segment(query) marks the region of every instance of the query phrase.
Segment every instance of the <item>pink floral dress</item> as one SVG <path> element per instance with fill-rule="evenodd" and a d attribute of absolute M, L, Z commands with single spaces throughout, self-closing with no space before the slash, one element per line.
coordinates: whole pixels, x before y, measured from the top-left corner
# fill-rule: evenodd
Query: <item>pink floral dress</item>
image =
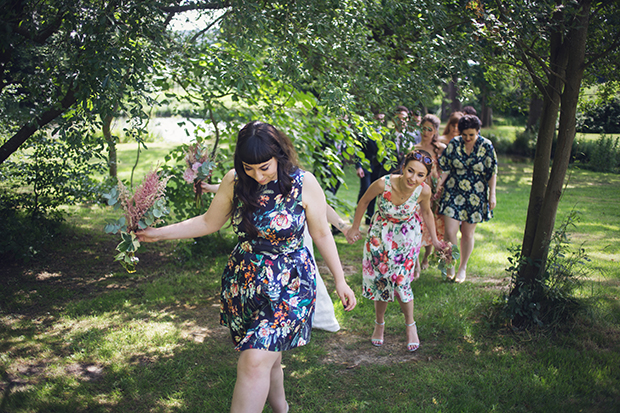
<path fill-rule="evenodd" d="M 377 198 L 378 209 L 373 216 L 364 247 L 363 258 L 363 296 L 372 300 L 389 302 L 394 301 L 395 293 L 404 303 L 413 300 L 413 295 L 410 284 L 413 278 L 415 263 L 418 257 L 421 246 L 422 234 L 422 222 L 419 212 L 418 199 L 424 184 L 420 185 L 404 203 L 397 206 L 392 201 L 391 176 L 385 176 L 385 191 Z"/>

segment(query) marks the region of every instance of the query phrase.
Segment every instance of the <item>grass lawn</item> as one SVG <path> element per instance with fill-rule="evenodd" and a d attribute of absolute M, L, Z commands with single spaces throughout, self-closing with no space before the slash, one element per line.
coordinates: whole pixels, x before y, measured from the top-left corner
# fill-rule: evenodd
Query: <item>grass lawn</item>
<path fill-rule="evenodd" d="M 583 247 L 593 261 L 586 264 L 592 271 L 578 295 L 586 305 L 569 326 L 552 334 L 539 332 L 517 333 L 496 322 L 496 305 L 507 288 L 508 247 L 521 243 L 531 182 L 532 165 L 501 159 L 495 219 L 477 227 L 475 249 L 470 262 L 468 281 L 461 285 L 443 282 L 438 269 L 429 268 L 413 286 L 421 348 L 413 354 L 406 352 L 404 320 L 396 304 L 387 307 L 385 345 L 377 349 L 370 344 L 374 312 L 372 302 L 361 298 L 361 242 L 350 246 L 341 234 L 336 240 L 348 280 L 358 295 L 358 308 L 347 314 L 337 302 L 336 313 L 342 328 L 337 334 L 314 330 L 310 344 L 284 354 L 285 386 L 292 412 L 608 412 L 620 410 L 620 221 L 620 176 L 571 169 L 558 213 L 558 224 L 575 208 L 581 219 L 571 231 L 574 248 Z M 35 261 L 22 265 L 3 265 L 0 269 L 0 412 L 228 412 L 235 380 L 237 353 L 233 350 L 227 330 L 219 325 L 219 278 L 234 240 L 229 228 L 199 244 L 167 242 L 146 245 L 138 254 L 141 260 L 136 273 L 130 275 L 112 260 L 118 239 L 102 232 L 105 220 L 116 215 L 111 209 L 93 205 L 72 208 L 64 233 Z M 140 155 L 142 171 L 161 160 L 168 149 L 152 144 Z M 338 197 L 354 203 L 359 185 L 352 167 L 347 167 L 347 188 L 341 188 Z M 135 147 L 119 147 L 121 175 L 129 172 Z M 330 290 L 334 285 L 325 269 L 321 270 Z"/>

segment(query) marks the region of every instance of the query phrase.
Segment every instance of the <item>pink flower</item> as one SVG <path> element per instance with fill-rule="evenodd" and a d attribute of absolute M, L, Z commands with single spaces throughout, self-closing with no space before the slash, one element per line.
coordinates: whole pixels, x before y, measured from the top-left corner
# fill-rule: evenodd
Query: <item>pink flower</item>
<path fill-rule="evenodd" d="M 280 212 L 276 212 L 275 214 L 270 214 L 272 215 L 272 219 L 270 223 L 270 227 L 277 231 L 287 229 L 292 225 L 292 216 L 285 211 Z"/>
<path fill-rule="evenodd" d="M 183 179 L 189 184 L 193 183 L 197 176 L 196 172 L 193 169 L 187 168 L 183 175 Z"/>
<path fill-rule="evenodd" d="M 378 268 L 381 274 L 385 274 L 388 270 L 388 266 L 387 264 L 382 262 L 382 263 L 379 264 Z"/>
<path fill-rule="evenodd" d="M 130 193 L 120 180 L 118 185 L 119 193 L 119 199 L 124 210 L 127 223 L 127 231 L 129 232 L 137 230 L 139 221 L 154 204 L 156 201 L 164 197 L 166 187 L 169 177 L 162 178 L 160 182 L 160 176 L 155 171 L 151 170 L 146 175 L 141 185 L 136 190 L 132 197 Z"/>
<path fill-rule="evenodd" d="M 192 164 L 191 169 L 195 172 L 197 172 L 200 167 L 202 164 L 198 162 L 196 162 Z"/>

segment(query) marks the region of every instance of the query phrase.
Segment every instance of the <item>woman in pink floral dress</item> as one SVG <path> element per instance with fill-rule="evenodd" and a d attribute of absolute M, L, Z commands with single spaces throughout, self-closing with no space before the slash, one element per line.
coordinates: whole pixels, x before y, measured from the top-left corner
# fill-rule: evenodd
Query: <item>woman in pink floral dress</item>
<path fill-rule="evenodd" d="M 413 295 L 410 284 L 413 279 L 415 266 L 421 246 L 422 234 L 422 222 L 421 215 L 431 231 L 432 243 L 437 249 L 442 247 L 436 235 L 434 217 L 430 207 L 431 190 L 424 182 L 431 169 L 433 161 L 429 153 L 425 151 L 412 151 L 405 157 L 400 175 L 393 174 L 375 181 L 360 200 L 357 206 L 352 226 L 347 235 L 347 239 L 351 244 L 360 238 L 359 227 L 368 203 L 377 196 L 378 209 L 373 216 L 367 236 L 363 254 L 363 296 L 374 301 L 376 317 L 374 331 L 371 339 L 372 345 L 379 346 L 383 345 L 384 317 L 388 303 L 397 299 L 404 315 L 407 329 L 407 350 L 412 351 L 419 349 L 419 340 L 413 313 Z"/>

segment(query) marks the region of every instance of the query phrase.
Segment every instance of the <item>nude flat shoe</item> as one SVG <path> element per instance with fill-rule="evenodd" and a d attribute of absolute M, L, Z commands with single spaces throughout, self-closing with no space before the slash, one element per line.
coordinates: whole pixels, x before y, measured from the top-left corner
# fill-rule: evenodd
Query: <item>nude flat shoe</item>
<path fill-rule="evenodd" d="M 463 272 L 459 272 L 458 276 L 455 277 L 454 280 L 455 283 L 463 283 L 466 279 L 466 274 L 463 270 Z"/>

